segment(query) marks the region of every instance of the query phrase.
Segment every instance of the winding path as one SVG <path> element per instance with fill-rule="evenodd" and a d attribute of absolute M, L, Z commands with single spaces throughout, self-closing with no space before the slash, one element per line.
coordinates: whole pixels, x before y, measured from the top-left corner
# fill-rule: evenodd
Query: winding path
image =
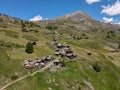
<path fill-rule="evenodd" d="M 24 76 L 16 80 L 9 83 L 1 88 L 0 90 L 3 90 L 9 86 L 17 82 L 26 78 L 30 76 L 32 76 L 39 72 L 43 71 L 48 68 L 52 65 L 54 61 L 51 62 L 44 67 L 39 70 L 36 71 L 30 74 Z"/>

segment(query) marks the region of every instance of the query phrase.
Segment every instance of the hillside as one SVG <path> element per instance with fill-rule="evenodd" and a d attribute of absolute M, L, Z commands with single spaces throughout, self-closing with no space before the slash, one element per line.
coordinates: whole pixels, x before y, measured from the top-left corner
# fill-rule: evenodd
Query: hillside
<path fill-rule="evenodd" d="M 95 20 L 84 12 L 79 11 L 74 13 L 59 17 L 52 20 L 41 21 L 39 22 L 34 22 L 24 21 L 20 19 L 14 18 L 4 15 L 0 15 L 0 89 L 9 83 L 34 72 L 40 69 L 38 68 L 26 69 L 23 65 L 24 60 L 29 59 L 37 59 L 42 58 L 48 56 L 52 56 L 56 58 L 57 56 L 54 55 L 55 51 L 55 46 L 49 46 L 48 44 L 56 42 L 62 44 L 69 45 L 70 47 L 77 56 L 77 57 L 71 60 L 67 60 L 63 57 L 60 57 L 61 60 L 64 60 L 65 67 L 54 66 L 55 70 L 51 71 L 51 68 L 46 69 L 44 72 L 36 73 L 35 75 L 27 77 L 5 88 L 5 90 L 15 90 L 13 89 L 20 90 L 120 90 L 120 28 L 110 24 L 106 24 Z M 34 52 L 28 55 L 25 51 L 26 45 L 29 41 L 32 42 L 36 42 L 36 45 L 34 47 Z"/>
<path fill-rule="evenodd" d="M 56 18 L 54 19 L 57 23 L 57 21 L 62 23 L 63 24 L 73 27 L 74 27 L 81 30 L 87 30 L 96 28 L 99 29 L 99 28 L 102 29 L 100 28 L 107 29 L 113 28 L 111 29 L 115 28 L 114 29 L 118 27 L 111 25 L 113 24 L 107 24 L 97 21 L 87 14 L 82 11 L 78 11 L 76 12 L 62 16 Z"/>

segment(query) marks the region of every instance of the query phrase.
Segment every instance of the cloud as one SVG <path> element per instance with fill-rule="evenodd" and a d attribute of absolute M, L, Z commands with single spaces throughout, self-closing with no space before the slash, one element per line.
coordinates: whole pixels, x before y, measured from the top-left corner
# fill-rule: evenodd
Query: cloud
<path fill-rule="evenodd" d="M 111 18 L 103 17 L 103 22 L 108 23 L 112 23 L 113 22 L 113 18 Z"/>
<path fill-rule="evenodd" d="M 116 22 L 118 23 L 114 23 L 120 25 L 120 22 Z"/>
<path fill-rule="evenodd" d="M 116 24 L 120 25 L 120 21 L 119 18 L 113 19 L 115 18 L 111 18 L 103 17 L 103 22 L 106 23 L 110 23 L 114 25 Z"/>
<path fill-rule="evenodd" d="M 39 15 L 34 17 L 30 19 L 28 20 L 30 21 L 39 21 L 43 20 L 43 17 Z"/>
<path fill-rule="evenodd" d="M 119 24 L 120 26 L 120 18 L 115 18 L 117 19 L 114 19 L 113 23 L 115 24 Z"/>
<path fill-rule="evenodd" d="M 91 4 L 102 1 L 100 0 L 87 0 L 85 1 L 89 4 Z"/>
<path fill-rule="evenodd" d="M 102 6 L 103 10 L 102 9 L 101 13 L 104 13 L 108 15 L 112 16 L 120 14 L 120 1 L 118 0 L 112 5 L 108 4 L 107 6 L 102 5 L 104 6 Z"/>

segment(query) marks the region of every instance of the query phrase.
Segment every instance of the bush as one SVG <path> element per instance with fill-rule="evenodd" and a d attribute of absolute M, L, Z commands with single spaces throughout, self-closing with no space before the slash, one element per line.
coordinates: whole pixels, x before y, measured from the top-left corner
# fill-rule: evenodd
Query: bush
<path fill-rule="evenodd" d="M 119 42 L 118 49 L 120 49 L 120 44 Z"/>
<path fill-rule="evenodd" d="M 65 60 L 63 60 L 61 61 L 62 67 L 64 67 L 66 66 Z"/>
<path fill-rule="evenodd" d="M 49 30 L 53 29 L 57 29 L 57 26 L 53 26 L 49 25 L 45 27 L 47 28 L 45 29 L 49 29 Z"/>
<path fill-rule="evenodd" d="M 105 37 L 110 38 L 115 37 L 115 32 L 113 31 L 109 31 L 108 33 L 107 31 L 107 36 Z"/>
<path fill-rule="evenodd" d="M 15 80 L 19 77 L 16 75 L 15 75 L 11 77 L 11 80 Z"/>
<path fill-rule="evenodd" d="M 96 72 L 100 72 L 101 71 L 101 67 L 99 66 L 97 62 L 92 66 L 93 68 Z"/>
<path fill-rule="evenodd" d="M 47 28 L 45 29 L 49 29 L 50 30 L 54 28 L 50 25 L 45 27 Z"/>
<path fill-rule="evenodd" d="M 33 53 L 33 44 L 30 42 L 28 42 L 25 49 L 25 52 L 31 54 L 29 53 Z"/>

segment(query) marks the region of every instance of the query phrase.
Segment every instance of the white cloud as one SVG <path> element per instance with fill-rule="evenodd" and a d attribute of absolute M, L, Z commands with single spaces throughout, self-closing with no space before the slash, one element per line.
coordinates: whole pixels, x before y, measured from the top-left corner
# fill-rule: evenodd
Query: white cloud
<path fill-rule="evenodd" d="M 118 23 L 114 23 L 120 25 L 120 22 L 116 22 Z"/>
<path fill-rule="evenodd" d="M 34 17 L 30 19 L 28 20 L 30 21 L 39 21 L 43 20 L 43 17 L 39 15 Z"/>
<path fill-rule="evenodd" d="M 106 6 L 103 5 L 102 8 L 104 9 L 100 12 L 103 13 L 107 14 L 111 16 L 112 16 L 120 14 L 120 1 L 118 0 L 112 5 L 110 5 L 110 4 Z"/>
<path fill-rule="evenodd" d="M 106 23 L 110 23 L 114 25 L 116 24 L 120 25 L 120 20 L 117 19 L 119 18 L 113 19 L 115 18 L 111 18 L 103 17 L 103 22 Z"/>
<path fill-rule="evenodd" d="M 91 4 L 102 1 L 100 0 L 87 0 L 85 1 L 89 4 Z"/>
<path fill-rule="evenodd" d="M 113 21 L 114 24 L 119 24 L 120 26 L 120 19 L 118 18 L 114 19 L 114 23 Z"/>
<path fill-rule="evenodd" d="M 113 18 L 111 18 L 103 17 L 103 22 L 108 23 L 112 23 L 113 22 Z"/>

